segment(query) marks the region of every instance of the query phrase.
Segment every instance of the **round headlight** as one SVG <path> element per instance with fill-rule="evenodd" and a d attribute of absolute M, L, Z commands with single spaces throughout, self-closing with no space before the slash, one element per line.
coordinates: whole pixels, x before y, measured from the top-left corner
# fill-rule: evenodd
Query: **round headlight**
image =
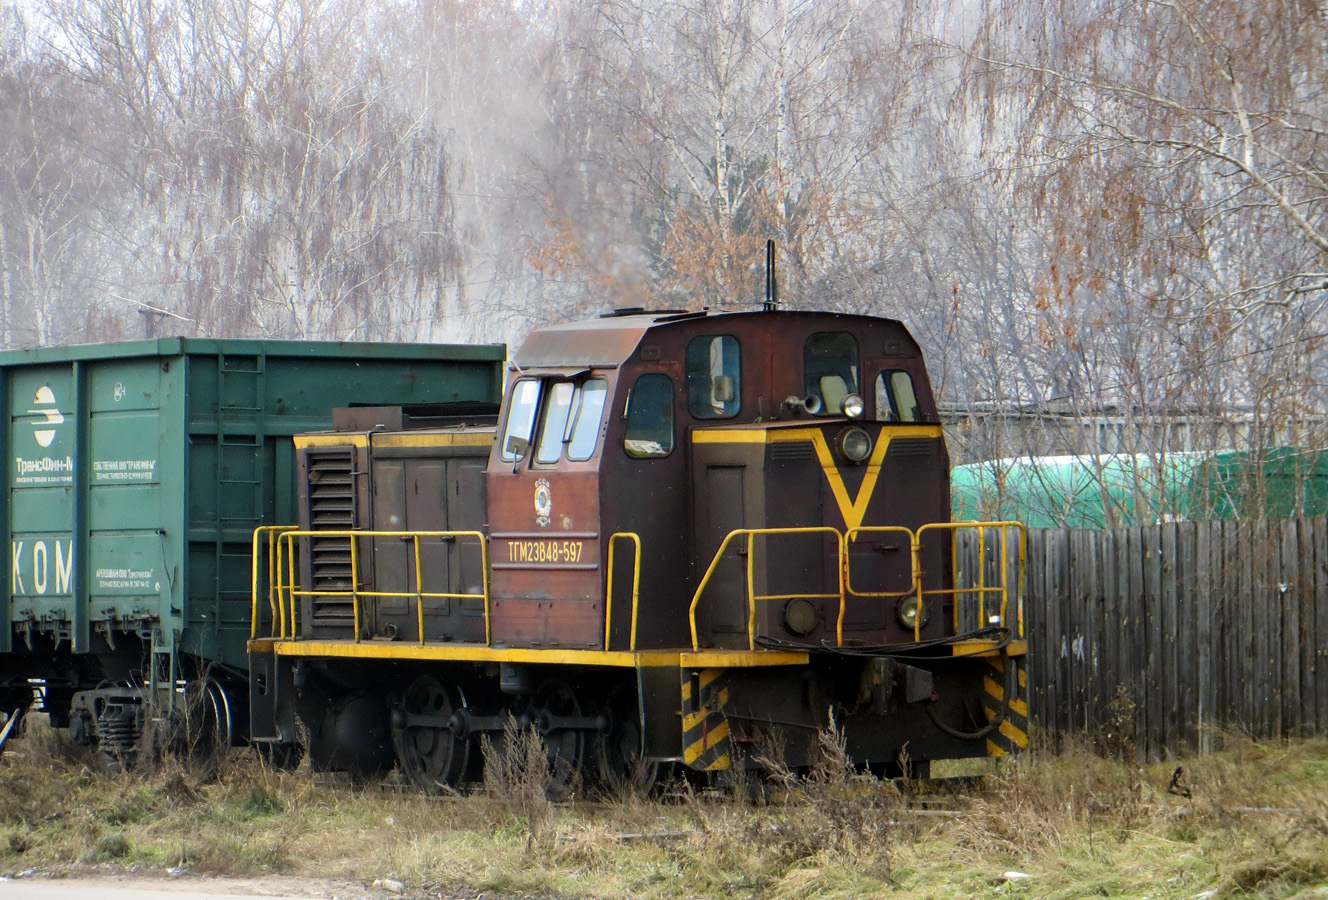
<path fill-rule="evenodd" d="M 911 595 L 900 600 L 897 610 L 897 619 L 903 627 L 911 631 L 918 627 L 919 618 L 921 626 L 925 626 L 928 619 L 928 612 L 925 603 L 915 595 Z"/>
<path fill-rule="evenodd" d="M 849 462 L 856 464 L 861 463 L 867 459 L 871 454 L 873 447 L 872 439 L 865 430 L 859 427 L 854 426 L 843 429 L 839 434 L 837 440 L 837 446 L 842 457 Z"/>
<path fill-rule="evenodd" d="M 785 604 L 783 616 L 785 627 L 793 634 L 804 637 L 816 628 L 819 617 L 817 609 L 810 601 L 804 598 L 792 598 Z"/>
<path fill-rule="evenodd" d="M 861 417 L 865 409 L 863 398 L 855 393 L 849 393 L 844 398 L 841 404 L 841 410 L 844 415 L 850 418 L 856 419 Z"/>

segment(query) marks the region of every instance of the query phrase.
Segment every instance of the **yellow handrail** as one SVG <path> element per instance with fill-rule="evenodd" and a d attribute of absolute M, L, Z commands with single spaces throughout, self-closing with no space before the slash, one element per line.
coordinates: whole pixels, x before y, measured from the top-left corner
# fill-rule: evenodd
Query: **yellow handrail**
<path fill-rule="evenodd" d="M 296 526 L 282 525 L 267 525 L 256 528 L 252 536 L 251 557 L 251 627 L 250 640 L 256 639 L 258 635 L 260 583 L 259 579 L 260 537 L 266 536 L 267 569 L 267 596 L 271 620 L 271 628 L 279 631 L 284 637 L 284 617 L 279 624 L 277 616 L 279 604 L 275 594 L 279 589 L 280 579 L 276 577 L 278 572 L 275 548 L 280 533 L 295 530 Z"/>
<path fill-rule="evenodd" d="M 915 540 L 915 570 L 920 596 L 957 596 L 961 594 L 976 594 L 978 598 L 978 613 L 981 624 L 987 625 L 986 600 L 987 594 L 997 594 L 1000 598 L 1000 623 L 1007 625 L 1010 587 L 1008 576 L 1009 568 L 1007 530 L 1014 529 L 1018 535 L 1018 551 L 1016 575 L 1014 579 L 1016 591 L 1016 620 L 1015 635 L 1021 639 L 1024 635 L 1024 625 L 1022 589 L 1025 581 L 1026 551 L 1026 530 L 1020 522 L 1003 520 L 999 521 L 972 521 L 925 524 L 917 530 Z M 954 535 L 963 530 L 976 530 L 978 537 L 978 585 L 960 587 L 956 576 L 953 588 L 921 591 L 920 552 L 924 532 L 932 531 L 949 531 Z M 999 542 L 1001 583 L 997 586 L 988 586 L 986 582 L 985 549 L 986 534 L 989 529 L 998 529 L 1001 533 Z M 958 631 L 959 606 L 954 604 L 954 628 Z M 952 544 L 951 550 L 952 566 L 957 567 L 957 555 Z"/>
<path fill-rule="evenodd" d="M 755 611 L 757 602 L 798 598 L 817 599 L 838 599 L 842 607 L 844 590 L 844 567 L 845 547 L 843 534 L 833 527 L 825 526 L 812 526 L 799 528 L 777 528 L 735 529 L 726 535 L 697 587 L 689 608 L 689 624 L 693 650 L 700 650 L 696 620 L 696 611 L 701 597 L 720 561 L 734 537 L 747 536 L 746 593 L 747 597 L 749 650 L 755 650 Z M 757 595 L 754 591 L 754 538 L 759 535 L 817 534 L 833 534 L 836 541 L 838 584 L 838 593 L 803 593 L 776 595 Z"/>
<path fill-rule="evenodd" d="M 700 650 L 696 609 L 720 562 L 735 539 L 746 538 L 747 558 L 745 566 L 748 650 L 755 650 L 757 603 L 798 598 L 839 600 L 835 640 L 842 646 L 848 596 L 886 598 L 907 596 L 916 591 L 918 598 L 977 594 L 981 621 L 987 623 L 987 594 L 1000 595 L 1000 622 L 1010 622 L 1009 529 L 1018 534 L 1017 571 L 1015 577 L 1015 635 L 1023 639 L 1025 627 L 1021 592 L 1026 569 L 1026 531 L 1018 521 L 929 523 L 914 531 L 901 526 L 861 526 L 842 533 L 832 527 L 734 529 L 725 536 L 698 585 L 688 609 L 692 650 Z M 261 526 L 253 532 L 251 570 L 251 639 L 258 638 L 260 622 L 260 554 L 266 542 L 268 583 L 267 592 L 272 638 L 298 640 L 297 598 L 334 596 L 351 599 L 355 641 L 360 641 L 361 598 L 413 597 L 416 605 L 417 641 L 425 643 L 423 602 L 427 599 L 480 599 L 483 603 L 485 644 L 492 645 L 491 601 L 487 536 L 478 531 L 413 531 L 301 530 L 291 526 Z M 837 593 L 756 594 L 755 541 L 759 535 L 834 535 L 837 555 Z M 865 591 L 853 586 L 847 549 L 853 540 L 865 533 L 897 533 L 908 537 L 910 548 L 910 588 L 903 591 Z M 480 544 L 483 587 L 480 592 L 424 592 L 421 550 L 424 539 L 474 539 Z M 978 560 L 977 585 L 959 585 L 956 548 L 951 544 L 953 587 L 924 590 L 921 554 L 924 537 L 929 532 L 949 531 L 953 535 L 968 529 L 978 529 Z M 415 580 L 414 591 L 372 591 L 359 589 L 361 539 L 394 538 L 410 539 Z M 296 562 L 297 540 L 346 538 L 351 552 L 351 586 L 344 590 L 314 590 L 299 587 Z M 629 649 L 636 651 L 640 599 L 641 541 L 636 533 L 618 532 L 609 537 L 606 579 L 604 649 L 610 649 L 616 545 L 620 539 L 632 541 L 634 553 Z M 1001 584 L 988 587 L 985 572 L 986 529 L 999 529 Z M 914 623 L 914 640 L 920 638 L 921 616 Z M 959 625 L 959 602 L 954 603 L 955 631 Z"/>
<path fill-rule="evenodd" d="M 608 540 L 605 605 L 604 650 L 609 651 L 610 645 L 613 599 L 612 594 L 614 579 L 615 541 L 620 538 L 631 540 L 635 546 L 631 608 L 629 650 L 635 651 L 636 644 L 640 578 L 641 541 L 637 534 L 628 532 L 618 532 L 611 535 Z"/>
<path fill-rule="evenodd" d="M 905 597 L 913 593 L 918 589 L 921 577 L 918 564 L 917 543 L 914 531 L 902 526 L 860 526 L 847 530 L 844 539 L 845 546 L 844 567 L 845 597 L 841 599 L 837 622 L 836 636 L 839 646 L 843 643 L 843 623 L 846 613 L 846 603 L 847 595 L 858 597 L 881 598 L 896 598 Z M 859 535 L 868 533 L 901 533 L 907 536 L 910 556 L 910 583 L 908 588 L 902 591 L 880 592 L 858 591 L 852 585 L 847 548 Z M 919 638 L 920 625 L 915 621 L 915 640 Z"/>
<path fill-rule="evenodd" d="M 360 598 L 385 597 L 415 598 L 417 609 L 418 641 L 424 644 L 423 603 L 424 599 L 479 599 L 483 601 L 486 645 L 492 643 L 491 605 L 487 537 L 480 531 L 374 531 L 352 530 L 305 530 L 287 529 L 277 536 L 277 561 L 275 567 L 278 582 L 275 589 L 281 622 L 280 637 L 287 638 L 285 624 L 289 607 L 290 637 L 296 639 L 295 600 L 301 597 L 347 597 L 351 599 L 355 641 L 361 641 L 360 619 Z M 482 592 L 432 592 L 422 590 L 421 540 L 430 539 L 457 539 L 475 538 L 481 551 Z M 415 578 L 415 591 L 373 591 L 359 589 L 359 544 L 361 539 L 377 539 L 382 538 L 406 538 L 411 540 Z M 302 539 L 344 538 L 348 540 L 351 556 L 351 584 L 348 590 L 315 590 L 298 588 L 295 568 L 296 542 Z"/>

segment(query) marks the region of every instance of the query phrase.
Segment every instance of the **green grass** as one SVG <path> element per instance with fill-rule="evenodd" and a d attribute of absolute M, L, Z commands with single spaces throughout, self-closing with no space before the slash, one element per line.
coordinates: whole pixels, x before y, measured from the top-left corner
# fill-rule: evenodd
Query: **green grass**
<path fill-rule="evenodd" d="M 885 897 L 923 900 L 1023 896 L 1042 898 L 1328 898 L 1328 741 L 1252 742 L 1228 736 L 1222 753 L 1145 767 L 1079 752 L 1058 756 L 1036 753 L 988 770 L 984 785 L 949 801 L 959 815 L 919 815 L 888 785 L 865 782 L 835 764 L 763 804 L 677 788 L 669 803 L 626 800 L 597 804 L 548 805 L 519 786 L 494 789 L 498 796 L 428 798 L 409 791 L 350 785 L 303 771 L 283 773 L 265 769 L 251 756 L 237 753 L 215 781 L 201 785 L 170 765 L 149 773 L 105 775 L 93 756 L 69 750 L 53 734 L 34 729 L 0 758 L 0 872 L 182 866 L 200 874 L 248 876 L 267 872 L 367 882 L 391 875 L 417 895 L 436 889 L 522 896 L 661 900 L 732 897 L 809 900 Z M 1189 798 L 1167 791 L 1178 764 Z"/>

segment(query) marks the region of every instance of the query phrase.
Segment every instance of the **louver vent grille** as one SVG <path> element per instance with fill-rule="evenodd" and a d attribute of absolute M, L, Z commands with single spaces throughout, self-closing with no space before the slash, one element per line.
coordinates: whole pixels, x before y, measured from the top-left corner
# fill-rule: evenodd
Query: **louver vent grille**
<path fill-rule="evenodd" d="M 312 530 L 342 530 L 354 527 L 353 451 L 349 448 L 343 451 L 325 452 L 309 455 L 308 469 L 310 514 L 310 524 Z"/>
<path fill-rule="evenodd" d="M 935 441 L 927 438 L 898 438 L 891 440 L 888 450 L 888 457 L 906 457 L 929 456 L 935 452 Z"/>
<path fill-rule="evenodd" d="M 310 530 L 340 531 L 352 529 L 356 525 L 353 449 L 312 452 L 308 456 L 309 506 Z M 310 560 L 312 588 L 320 592 L 350 591 L 352 584 L 351 547 L 349 538 L 313 538 L 310 543 Z M 353 617 L 353 602 L 349 595 L 344 597 L 332 596 L 317 596 L 313 598 L 312 610 L 316 624 L 348 623 Z"/>
<path fill-rule="evenodd" d="M 811 442 L 797 442 L 795 443 L 777 443 L 769 446 L 769 456 L 771 460 L 794 460 L 813 459 L 815 456 Z"/>

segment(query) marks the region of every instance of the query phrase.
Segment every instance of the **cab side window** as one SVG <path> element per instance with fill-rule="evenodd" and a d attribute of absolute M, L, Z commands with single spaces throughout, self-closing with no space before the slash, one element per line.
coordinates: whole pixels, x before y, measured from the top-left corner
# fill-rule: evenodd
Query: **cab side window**
<path fill-rule="evenodd" d="M 517 381 L 512 390 L 507 419 L 500 447 L 500 457 L 509 462 L 524 458 L 528 449 L 533 432 L 540 399 L 540 381 L 533 379 L 524 379 Z"/>
<path fill-rule="evenodd" d="M 876 417 L 881 420 L 900 422 L 919 422 L 922 418 L 912 379 L 908 372 L 901 370 L 891 370 L 879 373 L 876 378 L 875 389 Z"/>
<path fill-rule="evenodd" d="M 639 458 L 655 458 L 668 456 L 673 447 L 674 439 L 673 417 L 674 389 L 672 379 L 664 373 L 645 373 L 638 377 L 632 387 L 628 402 L 624 448 L 628 456 Z"/>
<path fill-rule="evenodd" d="M 730 335 L 700 335 L 689 341 L 686 351 L 686 369 L 689 412 L 698 419 L 730 418 L 738 414 L 741 404 L 741 372 L 740 349 L 737 339 Z"/>
<path fill-rule="evenodd" d="M 850 394 L 858 394 L 859 388 L 858 342 L 852 334 L 845 332 L 821 332 L 810 335 L 804 345 L 804 372 L 805 394 L 820 401 L 819 416 L 842 416 L 844 399 Z"/>

